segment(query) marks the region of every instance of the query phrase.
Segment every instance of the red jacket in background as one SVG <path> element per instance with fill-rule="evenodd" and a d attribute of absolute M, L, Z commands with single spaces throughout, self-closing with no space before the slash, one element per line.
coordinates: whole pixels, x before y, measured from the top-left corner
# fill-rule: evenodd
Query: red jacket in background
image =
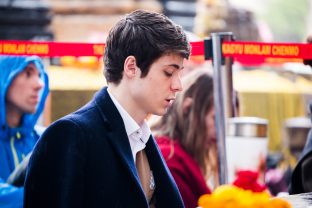
<path fill-rule="evenodd" d="M 174 141 L 167 137 L 163 136 L 161 137 L 157 137 L 157 142 L 159 147 L 174 178 L 178 186 L 179 190 L 181 194 L 186 208 L 193 208 L 197 207 L 197 203 L 200 196 L 204 194 L 211 193 L 202 174 L 199 166 L 195 160 L 182 148 L 178 141 Z"/>

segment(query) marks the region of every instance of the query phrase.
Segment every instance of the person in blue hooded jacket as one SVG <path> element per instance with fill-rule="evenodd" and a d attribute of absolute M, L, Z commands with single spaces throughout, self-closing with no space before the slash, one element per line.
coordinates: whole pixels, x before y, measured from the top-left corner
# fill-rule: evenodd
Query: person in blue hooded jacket
<path fill-rule="evenodd" d="M 35 126 L 40 115 L 44 108 L 45 101 L 49 91 L 48 82 L 48 77 L 43 64 L 40 58 L 35 56 L 0 56 L 0 207 L 23 207 L 23 187 L 16 187 L 10 184 L 6 183 L 10 175 L 32 150 L 39 137 L 39 132 Z"/>

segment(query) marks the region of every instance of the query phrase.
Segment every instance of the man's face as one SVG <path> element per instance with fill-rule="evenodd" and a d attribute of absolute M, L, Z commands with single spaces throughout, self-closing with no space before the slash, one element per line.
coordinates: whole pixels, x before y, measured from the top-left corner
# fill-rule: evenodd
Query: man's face
<path fill-rule="evenodd" d="M 9 87 L 8 91 L 6 96 L 7 108 L 13 110 L 20 112 L 21 114 L 26 113 L 35 113 L 37 105 L 39 101 L 39 92 L 44 85 L 42 81 L 39 76 L 40 76 L 39 72 L 34 64 L 29 64 L 23 71 L 16 76 Z"/>
<path fill-rule="evenodd" d="M 137 106 L 137 110 L 142 110 L 145 115 L 150 114 L 161 115 L 165 114 L 168 108 L 176 98 L 176 93 L 182 90 L 181 79 L 180 79 L 182 72 L 183 66 L 183 62 L 184 58 L 177 54 L 167 54 L 162 56 L 153 63 L 150 67 L 148 74 L 143 78 L 140 77 L 141 73 L 137 76 L 132 86 L 132 93 Z"/>

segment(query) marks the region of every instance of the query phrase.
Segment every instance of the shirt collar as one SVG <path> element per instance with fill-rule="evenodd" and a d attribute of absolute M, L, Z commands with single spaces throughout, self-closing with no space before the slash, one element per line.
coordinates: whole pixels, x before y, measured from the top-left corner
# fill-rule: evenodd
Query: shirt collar
<path fill-rule="evenodd" d="M 145 144 L 148 140 L 151 133 L 151 131 L 146 121 L 144 119 L 143 125 L 142 123 L 141 128 L 136 122 L 121 105 L 108 89 L 108 93 L 116 107 L 120 114 L 123 120 L 128 138 L 131 135 L 140 134 L 140 137 L 134 137 L 136 138 Z"/>
<path fill-rule="evenodd" d="M 145 119 L 143 123 L 140 127 L 141 128 L 137 130 L 136 133 L 136 134 L 140 134 L 138 138 L 137 136 L 137 140 L 141 141 L 142 143 L 146 144 L 151 134 L 151 131 Z"/>

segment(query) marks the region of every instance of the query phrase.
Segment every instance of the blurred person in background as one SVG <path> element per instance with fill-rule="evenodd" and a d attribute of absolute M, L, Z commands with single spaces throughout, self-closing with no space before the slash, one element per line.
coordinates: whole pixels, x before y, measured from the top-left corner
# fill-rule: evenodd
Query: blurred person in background
<path fill-rule="evenodd" d="M 23 207 L 23 188 L 25 172 L 25 167 L 22 171 L 22 173 L 16 181 L 13 174 L 12 180 L 9 180 L 9 176 L 20 167 L 20 163 L 27 163 L 29 155 L 42 132 L 43 128 L 36 125 L 38 119 L 44 108 L 45 101 L 49 91 L 48 84 L 48 77 L 45 71 L 44 66 L 40 58 L 33 56 L 28 57 L 24 56 L 0 56 L 0 144 L 0 207 Z M 14 184 L 6 183 L 7 179 Z"/>
<path fill-rule="evenodd" d="M 308 134 L 305 146 L 302 152 L 299 160 L 297 164 L 292 173 L 289 191 L 290 194 L 298 194 L 303 193 L 312 192 L 312 139 L 312 131 L 310 130 L 309 134 Z M 312 60 L 304 60 L 304 64 L 312 67 Z M 307 37 L 307 42 L 312 44 L 312 35 L 311 35 Z M 310 105 L 310 114 L 312 111 L 312 102 Z"/>
<path fill-rule="evenodd" d="M 157 143 L 176 182 L 183 199 L 186 208 L 191 208 L 197 207 L 197 202 L 200 196 L 204 194 L 211 193 L 211 190 L 218 186 L 218 175 L 217 154 L 215 117 L 213 99 L 213 81 L 211 76 L 206 69 L 199 69 L 191 72 L 183 77 L 183 91 L 178 93 L 174 103 L 163 117 L 151 127 L 152 130 L 157 139 Z"/>
<path fill-rule="evenodd" d="M 181 196 L 171 174 L 166 165 L 148 126 L 145 119 L 149 114 L 164 115 L 177 93 L 182 89 L 180 77 L 184 66 L 184 59 L 189 57 L 190 51 L 190 43 L 181 27 L 162 14 L 141 10 L 137 10 L 126 15 L 112 27 L 107 38 L 104 59 L 105 68 L 104 73 L 108 86 L 98 91 L 90 102 L 80 109 L 56 121 L 44 132 L 33 151 L 26 177 L 24 202 L 25 208 L 53 208 L 64 207 L 69 208 L 128 207 L 141 208 L 156 207 L 165 208 L 184 207 Z"/>

